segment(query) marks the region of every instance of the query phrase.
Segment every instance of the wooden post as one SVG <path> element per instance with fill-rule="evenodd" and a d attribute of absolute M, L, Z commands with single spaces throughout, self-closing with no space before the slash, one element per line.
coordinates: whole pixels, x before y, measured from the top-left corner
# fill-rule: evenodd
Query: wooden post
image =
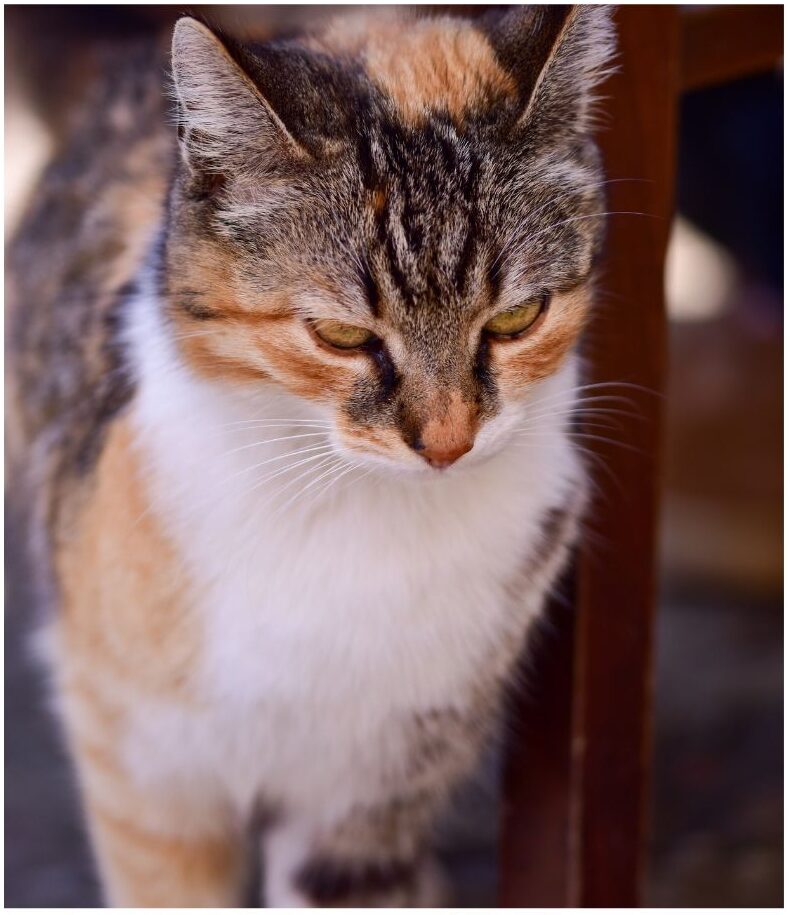
<path fill-rule="evenodd" d="M 520 692 L 514 696 L 508 723 L 509 751 L 506 759 L 503 785 L 499 899 L 502 906 L 526 906 L 556 907 L 569 904 L 573 861 L 570 852 L 571 818 L 571 743 L 574 640 L 574 577 L 571 570 L 559 590 L 559 595 L 547 609 L 546 618 L 532 631 L 523 660 L 524 669 Z"/>
<path fill-rule="evenodd" d="M 575 618 L 556 605 L 548 611 L 557 622 L 556 637 L 541 639 L 531 652 L 533 691 L 518 702 L 513 721 L 513 740 L 506 766 L 503 805 L 500 900 L 503 906 L 637 906 L 643 866 L 651 743 L 652 655 L 656 577 L 655 573 L 665 355 L 664 260 L 673 205 L 678 83 L 678 8 L 621 6 L 616 11 L 620 49 L 619 70 L 604 87 L 606 119 L 601 139 L 609 179 L 609 210 L 647 213 L 647 216 L 611 216 L 600 307 L 591 325 L 586 351 L 591 363 L 590 382 L 626 382 L 636 387 L 616 392 L 629 398 L 639 419 L 624 418 L 616 436 L 623 446 L 589 439 L 585 444 L 595 455 L 592 472 L 597 491 L 575 569 Z"/>
<path fill-rule="evenodd" d="M 638 906 L 643 870 L 652 743 L 651 736 L 654 620 L 663 402 L 666 365 L 665 254 L 674 206 L 679 33 L 677 7 L 618 7 L 621 70 L 606 86 L 608 125 L 601 138 L 609 178 L 626 179 L 610 185 L 609 210 L 646 213 L 646 216 L 610 216 L 607 256 L 600 315 L 591 331 L 591 382 L 623 381 L 639 387 L 622 391 L 632 402 L 639 418 L 623 418 L 623 429 L 614 436 L 628 447 L 593 440 L 598 461 L 606 466 L 595 474 L 601 493 L 588 517 L 592 536 L 582 550 L 578 572 L 576 660 L 574 697 L 574 786 L 578 795 L 576 904 L 583 906 Z"/>

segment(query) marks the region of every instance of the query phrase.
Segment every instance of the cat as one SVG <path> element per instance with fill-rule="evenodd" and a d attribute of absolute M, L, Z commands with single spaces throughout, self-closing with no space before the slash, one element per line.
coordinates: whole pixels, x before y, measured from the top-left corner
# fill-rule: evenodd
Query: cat
<path fill-rule="evenodd" d="M 172 121 L 157 49 L 140 46 L 115 57 L 44 176 L 9 253 L 9 415 L 13 496 L 28 503 L 42 600 L 52 608 L 40 629 L 107 901 L 122 906 L 228 906 L 241 904 L 250 824 L 259 831 L 266 903 L 272 906 L 425 906 L 438 898 L 430 850 L 433 823 L 495 733 L 518 656 L 574 541 L 585 502 L 585 468 L 569 434 L 579 389 L 579 340 L 590 309 L 604 228 L 603 171 L 594 136 L 595 91 L 611 65 L 616 37 L 608 8 L 551 6 L 492 10 L 475 19 L 389 11 L 342 17 L 315 34 L 245 46 L 186 16 L 172 35 Z"/>

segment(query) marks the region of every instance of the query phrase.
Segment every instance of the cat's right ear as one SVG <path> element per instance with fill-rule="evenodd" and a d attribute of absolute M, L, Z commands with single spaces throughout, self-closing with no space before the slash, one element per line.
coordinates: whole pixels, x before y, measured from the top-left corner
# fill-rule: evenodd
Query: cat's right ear
<path fill-rule="evenodd" d="M 207 26 L 192 18 L 184 17 L 175 24 L 172 45 L 172 75 L 178 112 L 179 134 L 182 156 L 192 171 L 226 172 L 230 170 L 254 174 L 274 172 L 290 160 L 307 158 L 308 154 L 293 137 L 244 68 L 242 52 L 223 43 Z"/>
<path fill-rule="evenodd" d="M 585 4 L 573 6 L 555 5 L 512 7 L 486 15 L 489 37 L 501 62 L 514 78 L 520 94 L 520 108 L 516 124 L 538 140 L 548 143 L 566 139 L 572 134 L 585 134 L 593 128 L 597 88 L 611 71 L 616 45 L 616 37 L 611 8 L 604 5 Z"/>

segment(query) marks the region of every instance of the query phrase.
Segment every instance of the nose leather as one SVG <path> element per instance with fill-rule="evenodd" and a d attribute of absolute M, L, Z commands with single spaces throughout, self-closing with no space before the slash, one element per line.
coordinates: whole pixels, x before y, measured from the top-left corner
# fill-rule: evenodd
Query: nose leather
<path fill-rule="evenodd" d="M 464 400 L 459 391 L 451 391 L 445 396 L 429 400 L 425 405 L 417 430 L 417 434 L 410 443 L 413 449 L 431 466 L 438 469 L 443 469 L 450 466 L 472 449 L 475 441 L 477 426 L 477 412 L 475 406 Z"/>
<path fill-rule="evenodd" d="M 450 466 L 454 463 L 461 457 L 472 449 L 473 445 L 473 440 L 465 440 L 448 447 L 425 447 L 418 449 L 418 453 L 433 467 L 439 469 L 443 469 Z"/>

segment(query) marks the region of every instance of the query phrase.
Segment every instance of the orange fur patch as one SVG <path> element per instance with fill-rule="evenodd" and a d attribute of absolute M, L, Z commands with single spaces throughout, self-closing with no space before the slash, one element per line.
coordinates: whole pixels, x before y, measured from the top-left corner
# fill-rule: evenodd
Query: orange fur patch
<path fill-rule="evenodd" d="M 194 336 L 187 334 L 179 343 L 190 365 L 205 378 L 243 383 L 259 383 L 270 376 L 260 364 L 260 354 L 250 339 L 250 328 L 234 324 L 210 326 L 202 331 L 193 331 Z"/>
<path fill-rule="evenodd" d="M 516 96 L 515 82 L 498 64 L 490 44 L 470 23 L 445 17 L 409 20 L 378 15 L 370 18 L 360 16 L 355 27 L 346 23 L 345 28 L 330 28 L 320 42 L 333 52 L 360 56 L 371 79 L 392 98 L 404 119 L 416 123 L 424 119 L 426 109 L 448 111 L 453 118 L 460 119 L 466 111 L 502 98 Z"/>
<path fill-rule="evenodd" d="M 387 200 L 387 195 L 385 191 L 381 189 L 377 189 L 371 193 L 371 206 L 375 215 L 380 215 L 384 210 Z"/>
<path fill-rule="evenodd" d="M 222 837 L 223 825 L 218 821 L 210 836 L 199 832 L 193 839 L 175 838 L 190 833 L 190 809 L 184 798 L 141 791 L 119 756 L 133 708 L 152 697 L 191 705 L 198 700 L 190 687 L 201 649 L 200 628 L 189 610 L 193 605 L 190 582 L 162 522 L 151 509 L 141 457 L 135 449 L 127 419 L 120 419 L 109 428 L 108 437 L 91 481 L 80 494 L 67 530 L 62 531 L 55 558 L 61 589 L 62 611 L 54 624 L 61 697 L 102 868 L 113 902 L 134 906 L 196 904 L 228 905 L 236 903 L 238 868 L 232 841 Z"/>
<path fill-rule="evenodd" d="M 451 391 L 448 396 L 437 398 L 428 404 L 425 415 L 427 417 L 422 427 L 420 437 L 427 450 L 440 452 L 451 451 L 461 444 L 472 442 L 476 433 L 477 421 L 477 413 L 473 406 L 463 399 L 460 391 Z"/>
<path fill-rule="evenodd" d="M 93 831 L 98 841 L 100 856 L 112 897 L 111 902 L 131 907 L 216 906 L 224 907 L 239 904 L 243 862 L 237 845 L 232 838 L 198 837 L 191 839 L 177 838 L 139 827 L 139 811 L 130 804 L 125 816 L 95 805 L 91 808 Z"/>
<path fill-rule="evenodd" d="M 491 348 L 493 360 L 503 392 L 507 393 L 509 388 L 519 389 L 549 376 L 557 370 L 561 362 L 576 342 L 584 326 L 590 303 L 590 289 L 588 284 L 583 284 L 572 290 L 555 296 L 545 320 L 535 332 L 519 342 L 506 341 L 493 343 Z"/>
<path fill-rule="evenodd" d="M 195 245 L 174 246 L 174 257 L 190 265 L 190 271 L 184 278 L 184 290 L 194 289 L 201 293 L 199 301 L 214 317 L 201 321 L 191 317 L 178 302 L 179 290 L 173 290 L 170 313 L 175 326 L 176 341 L 187 361 L 200 374 L 211 379 L 251 383 L 274 379 L 294 393 L 313 401 L 330 402 L 348 397 L 359 374 L 359 360 L 333 354 L 317 344 L 306 334 L 302 319 L 289 304 L 287 289 L 263 298 L 235 275 L 230 257 L 223 261 L 222 248 L 198 241 Z M 324 292 L 328 299 L 338 298 L 339 294 L 323 277 L 316 275 L 310 279 L 313 287 Z"/>
<path fill-rule="evenodd" d="M 335 402 L 346 399 L 351 395 L 354 384 L 359 374 L 359 362 L 365 357 L 334 356 L 330 355 L 311 342 L 306 343 L 299 339 L 293 328 L 287 326 L 269 327 L 258 336 L 258 342 L 265 361 L 274 377 L 290 390 L 306 399 L 319 402 Z"/>
<path fill-rule="evenodd" d="M 337 420 L 337 430 L 340 438 L 348 448 L 365 453 L 382 454 L 392 458 L 404 453 L 404 449 L 408 450 L 399 432 L 387 427 L 381 427 L 365 426 L 349 420 L 342 413 Z"/>
<path fill-rule="evenodd" d="M 67 642 L 70 664 L 78 669 L 82 702 L 88 702 L 92 685 L 99 707 L 125 683 L 132 683 L 135 689 L 184 698 L 189 694 L 189 681 L 200 646 L 198 629 L 189 613 L 189 581 L 165 531 L 150 506 L 139 457 L 134 450 L 126 419 L 112 425 L 92 484 L 74 518 L 72 528 L 57 549 L 56 562 L 62 589 L 63 614 L 58 623 Z"/>

